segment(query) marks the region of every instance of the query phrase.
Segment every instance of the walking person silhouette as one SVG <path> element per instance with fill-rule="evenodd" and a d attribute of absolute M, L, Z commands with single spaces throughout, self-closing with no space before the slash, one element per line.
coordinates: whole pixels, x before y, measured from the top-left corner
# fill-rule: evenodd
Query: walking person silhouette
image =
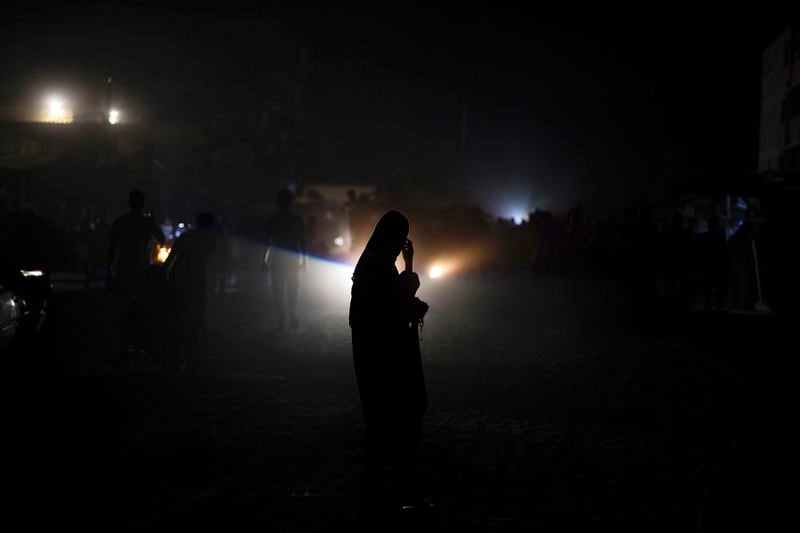
<path fill-rule="evenodd" d="M 214 216 L 209 213 L 201 213 L 196 218 L 196 228 L 181 235 L 175 242 L 164 266 L 167 273 L 167 281 L 169 289 L 177 344 L 181 346 L 185 352 L 186 370 L 192 373 L 205 370 L 207 354 L 206 328 L 204 318 L 206 303 L 206 290 L 207 265 L 216 252 L 218 238 L 214 231 Z"/>
<path fill-rule="evenodd" d="M 389 504 L 402 513 L 428 509 L 431 504 L 415 497 L 412 488 L 412 464 L 427 400 L 419 350 L 418 327 L 429 306 L 414 296 L 420 285 L 419 276 L 413 272 L 413 244 L 408 240 L 409 224 L 405 216 L 396 211 L 389 211 L 380 219 L 355 268 L 351 295 L 350 316 L 354 364 L 366 429 L 362 485 L 362 516 L 373 517 L 383 502 L 379 499 L 382 469 L 390 466 L 393 471 L 393 497 Z M 401 251 L 406 265 L 405 271 L 399 274 L 394 263 Z"/>
<path fill-rule="evenodd" d="M 127 351 L 132 344 L 142 344 L 142 331 L 136 331 L 136 325 L 141 323 L 142 310 L 140 304 L 144 287 L 147 268 L 151 261 L 150 254 L 150 247 L 153 241 L 164 244 L 165 237 L 154 216 L 145 214 L 144 205 L 145 199 L 142 191 L 134 190 L 129 193 L 128 202 L 130 212 L 119 217 L 114 221 L 111 231 L 107 262 L 107 290 L 114 294 L 117 310 L 117 320 L 120 333 L 119 345 L 115 351 L 114 365 L 118 368 L 127 368 L 128 364 Z"/>
<path fill-rule="evenodd" d="M 283 331 L 285 327 L 285 316 L 288 311 L 289 327 L 293 330 L 298 329 L 297 302 L 299 283 L 299 273 L 307 268 L 305 230 L 302 218 L 290 210 L 293 199 L 292 193 L 285 189 L 278 192 L 276 200 L 279 212 L 268 220 L 265 231 L 265 244 L 267 248 L 263 265 L 270 270 L 271 291 L 277 331 Z"/>

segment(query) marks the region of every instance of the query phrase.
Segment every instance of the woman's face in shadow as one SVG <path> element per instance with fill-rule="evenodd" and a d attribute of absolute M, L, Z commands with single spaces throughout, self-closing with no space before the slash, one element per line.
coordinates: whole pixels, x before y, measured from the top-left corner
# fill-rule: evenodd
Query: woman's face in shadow
<path fill-rule="evenodd" d="M 376 240 L 375 245 L 379 249 L 381 254 L 385 254 L 395 260 L 401 252 L 407 238 L 408 232 L 408 221 L 398 213 L 394 212 L 390 212 L 385 215 L 378 224 L 374 237 Z"/>
<path fill-rule="evenodd" d="M 386 240 L 382 241 L 381 246 L 378 247 L 376 251 L 382 256 L 386 258 L 391 258 L 392 261 L 396 261 L 401 252 L 406 239 L 404 238 L 393 238 L 390 240 Z"/>
<path fill-rule="evenodd" d="M 406 236 L 402 236 L 402 238 L 398 237 L 397 242 L 392 243 L 391 251 L 391 255 L 395 260 L 399 256 L 402 250 L 404 244 L 406 240 Z"/>

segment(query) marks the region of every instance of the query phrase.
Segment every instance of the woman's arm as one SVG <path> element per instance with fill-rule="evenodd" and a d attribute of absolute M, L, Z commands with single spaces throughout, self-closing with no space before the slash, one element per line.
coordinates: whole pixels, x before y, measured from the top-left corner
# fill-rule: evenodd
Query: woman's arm
<path fill-rule="evenodd" d="M 405 264 L 405 269 L 400 275 L 401 286 L 403 293 L 403 298 L 409 299 L 413 299 L 420 286 L 419 276 L 413 272 L 413 264 L 414 250 L 412 241 L 406 239 L 402 249 L 402 254 Z"/>
<path fill-rule="evenodd" d="M 407 238 L 402 249 L 402 253 L 405 264 L 405 268 L 404 272 L 410 273 L 413 272 L 413 258 L 414 254 L 413 243 Z"/>

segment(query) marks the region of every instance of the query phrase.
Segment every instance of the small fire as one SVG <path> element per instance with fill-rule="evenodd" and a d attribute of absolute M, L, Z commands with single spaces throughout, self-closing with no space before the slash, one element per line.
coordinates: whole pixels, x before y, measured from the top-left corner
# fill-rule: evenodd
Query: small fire
<path fill-rule="evenodd" d="M 157 245 L 157 250 L 156 259 L 158 263 L 165 263 L 171 251 L 171 247 L 167 245 Z"/>

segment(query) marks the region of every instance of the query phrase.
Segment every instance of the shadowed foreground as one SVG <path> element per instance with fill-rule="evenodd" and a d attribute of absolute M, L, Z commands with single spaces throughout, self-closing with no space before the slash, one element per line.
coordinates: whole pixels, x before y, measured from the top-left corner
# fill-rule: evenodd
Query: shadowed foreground
<path fill-rule="evenodd" d="M 620 302 L 606 301 L 566 280 L 510 277 L 429 282 L 420 291 L 432 307 L 421 336 L 430 405 L 425 421 L 416 477 L 421 490 L 439 504 L 432 531 L 599 530 L 681 531 L 768 527 L 780 517 L 782 465 L 788 453 L 784 432 L 788 377 L 782 378 L 786 356 L 779 348 L 779 327 L 773 321 L 745 316 L 690 316 L 673 323 L 656 314 L 631 328 L 631 315 Z M 178 375 L 151 368 L 113 374 L 103 338 L 107 302 L 102 294 L 60 296 L 55 348 L 45 357 L 26 353 L 7 379 L 7 414 L 18 500 L 14 502 L 27 521 L 61 529 L 129 529 L 258 526 L 274 531 L 324 531 L 354 529 L 357 519 L 362 424 L 350 350 L 345 306 L 320 308 L 308 294 L 301 296 L 305 320 L 297 334 L 278 338 L 269 333 L 266 297 L 216 296 L 209 313 L 211 370 L 200 376 Z"/>

